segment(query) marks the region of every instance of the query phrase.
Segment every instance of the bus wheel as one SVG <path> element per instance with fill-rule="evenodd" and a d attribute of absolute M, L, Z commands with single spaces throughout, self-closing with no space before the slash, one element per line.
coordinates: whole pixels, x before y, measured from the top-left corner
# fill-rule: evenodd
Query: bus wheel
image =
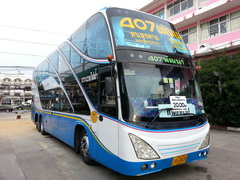
<path fill-rule="evenodd" d="M 46 135 L 46 131 L 44 129 L 43 121 L 41 119 L 40 124 L 40 131 L 42 135 Z"/>
<path fill-rule="evenodd" d="M 41 118 L 40 118 L 37 123 L 38 123 L 37 128 L 40 133 L 41 131 Z"/>
<path fill-rule="evenodd" d="M 89 139 L 86 131 L 84 129 L 81 133 L 80 138 L 80 154 L 84 162 L 85 163 L 89 165 L 91 165 L 95 163 L 95 161 L 94 160 L 90 158 L 89 145 Z"/>
<path fill-rule="evenodd" d="M 38 129 L 38 123 L 39 125 L 38 120 L 38 116 L 39 115 L 35 114 L 35 123 L 37 131 Z"/>

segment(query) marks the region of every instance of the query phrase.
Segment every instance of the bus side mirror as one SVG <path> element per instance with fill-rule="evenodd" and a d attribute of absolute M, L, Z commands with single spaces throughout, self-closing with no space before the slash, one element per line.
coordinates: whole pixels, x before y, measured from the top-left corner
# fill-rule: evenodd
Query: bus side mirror
<path fill-rule="evenodd" d="M 106 96 L 114 96 L 114 89 L 112 79 L 111 77 L 106 77 L 105 80 L 105 88 Z"/>

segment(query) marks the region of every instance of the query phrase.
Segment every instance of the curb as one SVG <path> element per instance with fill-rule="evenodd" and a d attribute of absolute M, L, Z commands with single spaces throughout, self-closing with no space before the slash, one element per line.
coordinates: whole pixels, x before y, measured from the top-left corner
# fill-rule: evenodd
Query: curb
<path fill-rule="evenodd" d="M 230 131 L 240 132 L 240 128 L 232 127 L 223 126 L 215 125 L 211 125 L 210 128 L 213 129 L 221 130 Z"/>

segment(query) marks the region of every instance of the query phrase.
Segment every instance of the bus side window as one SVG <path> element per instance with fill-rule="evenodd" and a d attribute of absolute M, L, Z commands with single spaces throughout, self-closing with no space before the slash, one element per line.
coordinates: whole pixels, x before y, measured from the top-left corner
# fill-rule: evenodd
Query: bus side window
<path fill-rule="evenodd" d="M 113 78 L 110 77 L 110 72 L 106 72 L 108 73 L 104 73 L 100 74 L 100 79 L 99 77 L 100 82 L 99 93 L 100 97 L 99 98 L 99 110 L 105 114 L 110 115 L 114 117 L 117 117 L 117 113 L 116 98 L 115 87 L 115 83 L 113 79 Z"/>

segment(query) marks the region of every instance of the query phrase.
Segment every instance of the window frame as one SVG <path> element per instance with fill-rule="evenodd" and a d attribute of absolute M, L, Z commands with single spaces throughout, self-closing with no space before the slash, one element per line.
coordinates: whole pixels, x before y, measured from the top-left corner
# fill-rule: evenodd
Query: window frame
<path fill-rule="evenodd" d="M 197 37 L 196 40 L 193 42 L 189 42 L 190 36 L 191 35 L 195 33 L 197 33 L 197 26 L 193 26 L 193 27 L 186 29 L 178 33 L 180 33 L 182 37 L 182 38 L 185 43 L 186 44 L 197 43 Z M 185 40 L 185 36 L 187 36 L 187 43 Z M 195 30 L 191 31 L 191 29 L 194 29 L 195 27 Z"/>
<path fill-rule="evenodd" d="M 221 16 L 219 17 L 208 21 L 200 24 L 200 26 L 201 32 L 202 32 L 207 29 L 208 30 L 208 34 L 207 36 L 209 37 L 203 37 L 203 33 L 200 34 L 202 34 L 201 39 L 202 40 L 209 38 L 215 37 L 224 34 L 231 32 L 230 26 L 230 21 L 229 14 L 225 14 L 227 15 Z M 221 25 L 225 23 L 226 25 L 226 31 L 222 31 L 222 29 Z M 214 34 L 212 33 L 213 31 L 215 29 L 210 29 L 215 27 L 216 27 L 217 27 L 217 32 Z M 226 19 L 221 21 L 221 17 L 222 18 L 225 17 L 225 18 Z M 210 31 L 212 30 L 212 32 Z M 217 22 L 214 22 L 215 21 Z"/>
<path fill-rule="evenodd" d="M 161 9 L 153 13 L 153 15 L 154 15 L 163 19 L 165 19 L 165 9 L 163 9 L 165 8 Z"/>
<path fill-rule="evenodd" d="M 178 0 L 168 5 L 167 6 L 167 17 L 171 17 L 176 15 L 193 7 L 194 7 L 194 1 L 192 0 Z M 187 8 L 183 9 L 183 4 L 186 3 L 187 3 L 186 7 Z M 178 5 L 179 7 L 179 11 L 177 11 L 178 9 Z"/>
<path fill-rule="evenodd" d="M 236 10 L 238 11 L 235 11 L 229 14 L 229 31 L 231 32 L 232 31 L 239 30 L 240 29 L 240 25 L 239 24 L 239 29 L 236 28 L 236 30 L 234 24 L 233 26 L 233 21 L 237 19 L 239 19 L 240 21 L 240 10 Z M 236 14 L 239 13 L 239 14 L 235 16 L 235 14 L 232 18 L 233 13 L 234 15 L 236 12 Z"/>
<path fill-rule="evenodd" d="M 70 38 L 71 43 L 79 50 L 83 53 L 89 57 L 97 59 L 105 59 L 107 58 L 109 54 L 113 54 L 113 50 L 111 38 L 108 25 L 106 19 L 102 13 L 97 13 L 90 18 L 77 30 L 76 30 Z M 82 42 L 78 42 L 78 41 L 84 39 L 84 41 Z M 101 29 L 103 31 L 100 33 Z M 98 23 L 101 22 L 103 23 Z"/>

